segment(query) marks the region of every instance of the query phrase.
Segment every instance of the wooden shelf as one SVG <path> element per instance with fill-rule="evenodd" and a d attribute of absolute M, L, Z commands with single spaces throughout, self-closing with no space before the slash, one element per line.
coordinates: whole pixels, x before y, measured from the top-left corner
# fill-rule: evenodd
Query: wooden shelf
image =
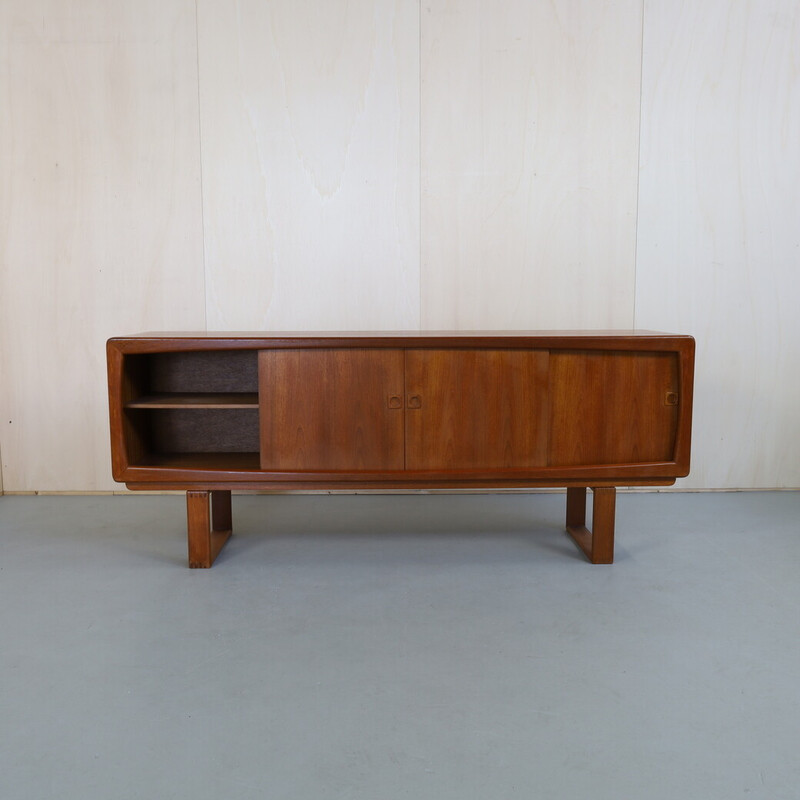
<path fill-rule="evenodd" d="M 258 408 L 258 393 L 161 393 L 142 396 L 125 404 L 125 408 L 142 409 L 229 409 Z"/>
<path fill-rule="evenodd" d="M 238 471 L 245 470 L 260 471 L 259 452 L 230 452 L 228 453 L 152 453 L 143 458 L 137 466 L 165 469 L 192 470 L 214 470 L 219 471 L 234 470 Z"/>

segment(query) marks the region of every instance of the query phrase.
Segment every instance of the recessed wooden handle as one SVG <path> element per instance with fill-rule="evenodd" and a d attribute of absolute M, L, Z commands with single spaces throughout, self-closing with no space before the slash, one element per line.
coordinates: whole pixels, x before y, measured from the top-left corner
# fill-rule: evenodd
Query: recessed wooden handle
<path fill-rule="evenodd" d="M 401 409 L 403 406 L 403 401 L 401 396 L 397 395 L 389 395 L 387 402 L 389 409 Z"/>
<path fill-rule="evenodd" d="M 421 408 L 422 404 L 422 400 L 420 395 L 412 394 L 408 395 L 407 404 L 407 408 L 412 409 L 417 409 Z"/>
<path fill-rule="evenodd" d="M 674 392 L 667 392 L 665 396 L 665 405 L 670 406 L 674 406 L 678 405 L 679 401 L 678 393 Z"/>

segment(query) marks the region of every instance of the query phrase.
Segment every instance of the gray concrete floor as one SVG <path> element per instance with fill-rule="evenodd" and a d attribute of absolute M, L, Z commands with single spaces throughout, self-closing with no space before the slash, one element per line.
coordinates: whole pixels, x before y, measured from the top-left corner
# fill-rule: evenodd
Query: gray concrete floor
<path fill-rule="evenodd" d="M 434 799 L 665 799 L 800 798 L 800 493 L 684 494 L 620 494 L 615 566 L 589 566 L 562 531 L 564 495 L 422 496 L 289 496 L 233 498 L 235 534 L 211 571 L 189 571 L 185 564 L 184 503 L 181 497 L 0 497 L 0 798 L 125 798 Z"/>

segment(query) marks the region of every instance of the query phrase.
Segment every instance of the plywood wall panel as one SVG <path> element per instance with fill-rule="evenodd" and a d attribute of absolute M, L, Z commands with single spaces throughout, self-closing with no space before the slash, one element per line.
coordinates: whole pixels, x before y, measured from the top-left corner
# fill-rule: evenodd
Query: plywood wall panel
<path fill-rule="evenodd" d="M 611 4 L 570 0 L 542 3 L 515 1 L 495 5 L 472 0 L 457 3 L 435 0 L 424 5 L 422 15 L 421 157 L 422 161 L 422 327 L 491 328 L 630 327 L 633 317 L 636 197 L 641 49 L 641 1 L 633 0 Z"/>
<path fill-rule="evenodd" d="M 800 299 L 800 148 L 797 141 L 800 128 L 800 8 L 796 2 L 781 0 L 745 4 L 731 0 L 705 0 L 701 3 L 648 0 L 645 4 L 642 134 L 636 298 L 636 325 L 691 333 L 697 337 L 697 354 L 692 473 L 681 486 L 709 488 L 768 487 L 800 487 L 800 315 L 797 310 Z"/>
<path fill-rule="evenodd" d="M 339 0 L 325 3 L 278 0 L 268 3 L 200 0 L 199 4 L 200 86 L 208 323 L 210 329 L 258 329 L 417 328 L 419 323 L 419 4 L 405 0 Z"/>
<path fill-rule="evenodd" d="M 0 371 L 1 445 L 5 491 L 116 489 L 110 477 L 104 343 L 109 335 L 150 328 L 203 328 L 204 317 L 194 2 L 190 0 L 102 1 L 64 4 L 55 0 L 7 0 L 0 5 L 0 193 Z"/>
<path fill-rule="evenodd" d="M 799 150 L 800 110 L 800 12 L 795 1 L 665 0 L 510 2 L 379 0 L 239 0 L 80 0 L 2 0 L 0 11 L 0 476 L 6 491 L 120 489 L 110 480 L 103 343 L 109 335 L 150 329 L 323 328 L 420 328 L 648 327 L 695 334 L 698 356 L 692 475 L 679 487 L 800 487 L 800 317 Z"/>

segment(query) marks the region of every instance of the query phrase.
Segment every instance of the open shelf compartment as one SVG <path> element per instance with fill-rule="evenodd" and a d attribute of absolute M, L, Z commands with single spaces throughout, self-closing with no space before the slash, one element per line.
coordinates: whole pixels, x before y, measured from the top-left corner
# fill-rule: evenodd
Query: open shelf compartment
<path fill-rule="evenodd" d="M 141 396 L 126 403 L 125 408 L 158 409 L 178 409 L 182 408 L 205 409 L 219 409 L 258 408 L 258 392 L 218 393 L 186 393 L 172 392 L 146 395 Z"/>
<path fill-rule="evenodd" d="M 256 351 L 190 351 L 132 354 L 124 359 L 127 390 L 124 408 L 130 445 L 128 449 L 131 466 L 146 466 L 156 462 L 163 467 L 179 467 L 187 455 L 212 465 L 218 455 L 221 462 L 232 458 L 257 463 L 259 450 L 258 363 Z"/>

